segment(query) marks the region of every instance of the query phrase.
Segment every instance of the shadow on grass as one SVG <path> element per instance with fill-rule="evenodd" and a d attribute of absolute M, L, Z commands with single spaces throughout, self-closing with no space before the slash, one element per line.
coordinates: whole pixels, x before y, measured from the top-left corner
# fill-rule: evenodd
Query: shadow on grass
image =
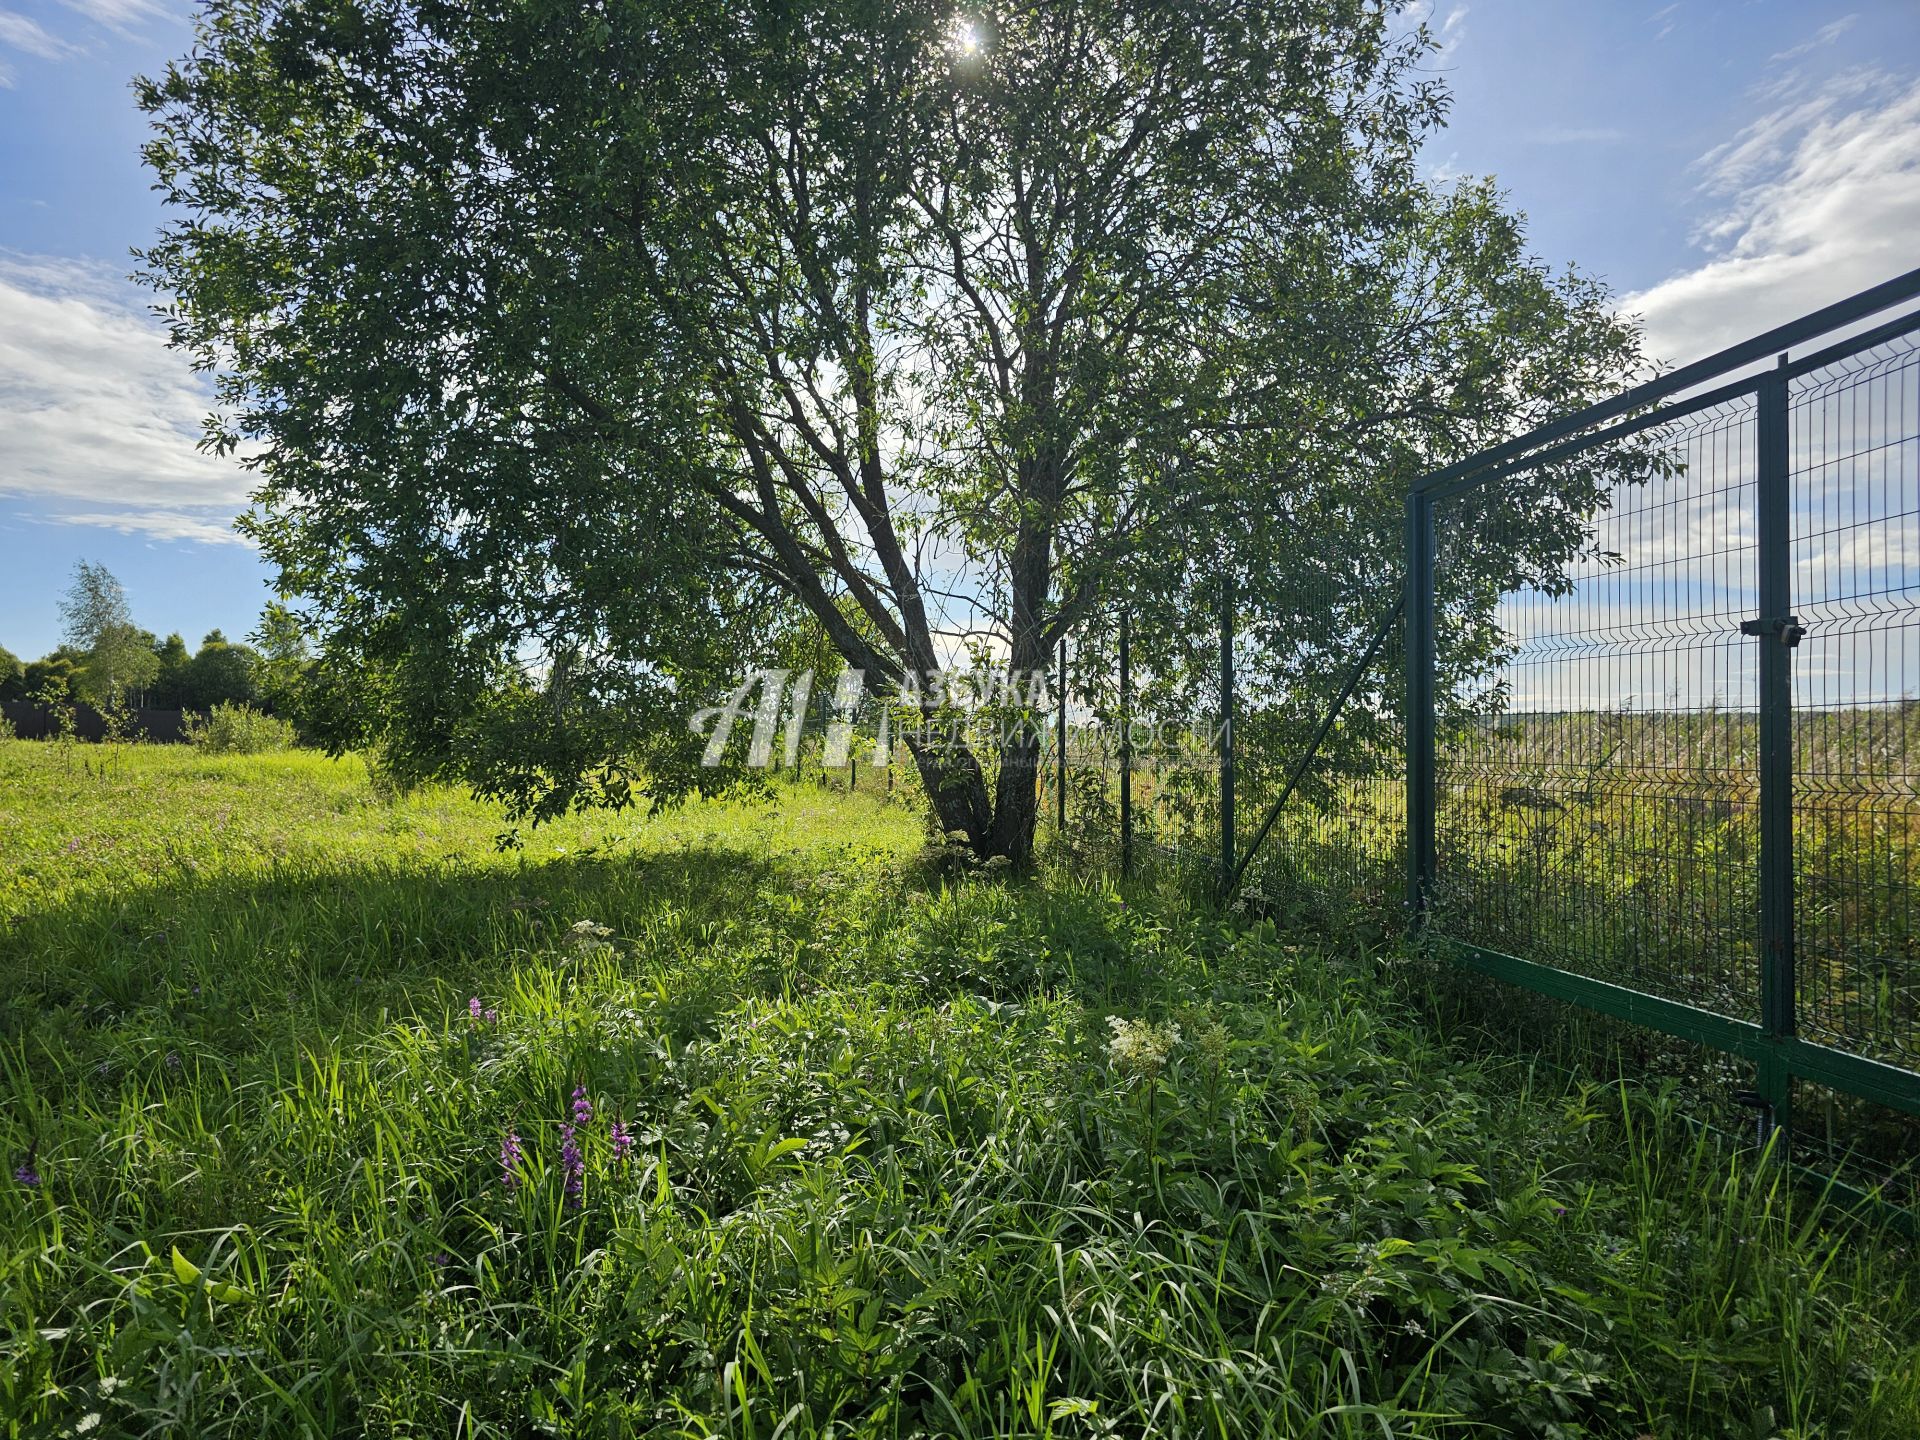
<path fill-rule="evenodd" d="M 1076 994 L 1092 1009 L 1152 1010 L 1169 987 L 1184 940 L 1170 933 L 1165 900 L 1133 905 L 1100 885 L 964 879 L 922 855 L 882 866 L 819 852 L 780 855 L 719 845 L 570 856 L 535 863 L 327 866 L 242 877 L 186 874 L 136 890 L 85 894 L 0 928 L 0 971 L 11 978 L 0 1012 L 0 1043 L 17 1049 L 44 1086 L 57 1089 L 81 1072 L 106 1077 L 197 1062 L 244 1074 L 275 1069 L 306 1050 L 353 1043 L 396 1022 L 437 1024 L 476 997 L 494 1007 L 528 969 L 629 977 L 650 987 L 680 1040 L 704 1031 L 745 1000 L 842 987 L 886 987 L 910 1005 L 968 996 L 1000 1003 L 1043 992 Z M 604 949 L 570 929 L 586 921 L 613 932 Z"/>
<path fill-rule="evenodd" d="M 575 857 L 494 868 L 456 862 L 417 868 L 378 864 L 241 877 L 183 877 L 132 892 L 87 894 L 45 911 L 13 918 L 0 935 L 0 969 L 12 978 L 0 1017 L 0 1041 L 86 1057 L 136 1030 L 166 1048 L 244 1056 L 298 1036 L 352 1038 L 397 1019 L 438 1017 L 475 994 L 497 998 L 521 964 L 578 959 L 567 928 L 581 920 L 597 922 L 654 950 L 764 923 L 769 930 L 803 919 L 810 876 L 806 863 L 716 848 Z"/>

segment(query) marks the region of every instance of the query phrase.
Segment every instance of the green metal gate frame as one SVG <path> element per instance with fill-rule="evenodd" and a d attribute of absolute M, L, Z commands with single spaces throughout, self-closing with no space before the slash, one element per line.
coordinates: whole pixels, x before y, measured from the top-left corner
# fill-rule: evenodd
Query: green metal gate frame
<path fill-rule="evenodd" d="M 1920 1073 L 1807 1040 L 1797 1035 L 1794 913 L 1792 645 L 1798 638 L 1791 593 L 1789 381 L 1879 343 L 1920 328 L 1920 312 L 1906 313 L 1791 362 L 1785 351 L 1920 296 L 1920 270 L 1914 271 L 1419 479 L 1406 498 L 1407 898 L 1412 923 L 1452 959 L 1469 969 L 1617 1019 L 1742 1058 L 1755 1066 L 1764 1128 L 1790 1134 L 1793 1081 L 1804 1080 L 1920 1116 Z M 1758 1024 L 1447 937 L 1427 922 L 1437 874 L 1436 502 L 1538 464 L 1613 441 L 1733 399 L 1751 399 L 1757 407 L 1758 616 L 1740 627 L 1759 644 L 1760 1016 Z M 1684 394 L 1730 374 L 1738 377 L 1697 394 Z M 1775 356 L 1774 368 L 1740 376 Z"/>

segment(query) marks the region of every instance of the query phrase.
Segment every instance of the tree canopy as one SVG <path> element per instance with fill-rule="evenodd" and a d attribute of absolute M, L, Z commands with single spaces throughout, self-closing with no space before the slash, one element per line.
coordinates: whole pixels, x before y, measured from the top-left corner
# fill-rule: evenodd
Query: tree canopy
<path fill-rule="evenodd" d="M 319 643 L 309 674 L 312 720 L 334 745 L 378 742 L 400 769 L 457 775 L 538 815 L 584 801 L 715 784 L 685 718 L 769 648 L 783 616 L 807 615 L 846 663 L 887 684 L 938 669 L 972 640 L 1022 672 L 1046 669 L 1062 634 L 1105 626 L 1122 599 L 1143 618 L 1144 661 L 1171 675 L 1193 660 L 1218 582 L 1231 574 L 1252 611 L 1335 652 L 1364 629 L 1395 580 L 1399 496 L 1413 474 L 1611 389 L 1638 364 L 1637 340 L 1594 281 L 1540 266 L 1490 184 L 1437 188 L 1420 178 L 1419 148 L 1446 112 L 1427 32 L 1364 0 L 1015 5 L 715 3 L 459 6 L 405 0 L 210 0 L 191 54 L 139 88 L 155 129 L 146 156 L 177 216 L 145 257 L 150 281 L 173 296 L 173 339 L 222 375 L 215 439 L 258 471 L 253 533 Z M 908 736 L 943 827 L 1019 860 L 1032 845 L 1036 739 L 1017 725 L 990 747 Z M 1521 481 L 1499 541 L 1465 558 L 1481 593 L 1557 574 L 1614 474 L 1605 455 Z M 1274 684 L 1310 690 L 1314 672 L 1284 643 L 1265 653 Z"/>
<path fill-rule="evenodd" d="M 83 560 L 76 563 L 72 580 L 60 603 L 65 642 L 81 656 L 74 680 L 74 692 L 82 699 L 103 707 L 120 706 L 135 692 L 142 690 L 159 672 L 159 662 L 151 643 L 152 637 L 134 625 L 123 587 L 105 566 Z"/>

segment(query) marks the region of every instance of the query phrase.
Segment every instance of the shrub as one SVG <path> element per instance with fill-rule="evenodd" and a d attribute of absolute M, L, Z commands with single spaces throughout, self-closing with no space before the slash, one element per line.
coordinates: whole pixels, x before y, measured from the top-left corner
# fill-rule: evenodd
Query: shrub
<path fill-rule="evenodd" d="M 288 749 L 294 744 L 294 730 L 291 723 L 241 703 L 215 704 L 206 720 L 190 719 L 187 726 L 188 741 L 213 753 L 251 754 Z"/>

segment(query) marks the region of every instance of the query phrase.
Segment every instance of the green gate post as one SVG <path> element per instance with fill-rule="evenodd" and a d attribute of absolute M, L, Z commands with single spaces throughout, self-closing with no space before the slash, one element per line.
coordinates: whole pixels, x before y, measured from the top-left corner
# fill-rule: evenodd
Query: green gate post
<path fill-rule="evenodd" d="M 1407 776 L 1406 811 L 1407 843 L 1407 899 L 1410 934 L 1424 923 L 1437 869 L 1436 847 L 1435 638 L 1435 549 L 1432 498 L 1417 490 L 1409 492 L 1406 503 L 1405 544 L 1407 572 L 1407 642 L 1405 655 Z"/>
<path fill-rule="evenodd" d="M 1801 633 L 1791 610 L 1791 525 L 1789 396 L 1784 353 L 1775 372 L 1762 376 L 1758 387 L 1756 512 L 1759 617 L 1741 628 L 1758 639 L 1759 768 L 1760 996 L 1762 1028 L 1771 1039 L 1788 1039 L 1796 1032 L 1796 963 L 1794 930 L 1792 712 L 1791 657 Z M 1791 1132 L 1792 1076 L 1786 1061 L 1770 1052 L 1759 1064 L 1757 1078 L 1767 1126 Z"/>
<path fill-rule="evenodd" d="M 1121 871 L 1123 878 L 1131 878 L 1133 853 L 1131 772 L 1132 766 L 1130 687 L 1130 613 L 1123 607 L 1119 627 L 1119 682 L 1120 760 L 1121 769 L 1120 784 Z"/>
<path fill-rule="evenodd" d="M 1234 667 L 1233 663 L 1234 607 L 1233 581 L 1230 575 L 1223 575 L 1220 623 L 1220 702 L 1222 721 L 1219 740 L 1221 771 L 1220 795 L 1221 799 L 1220 881 L 1223 893 L 1231 887 L 1235 870 L 1234 715 Z"/>

